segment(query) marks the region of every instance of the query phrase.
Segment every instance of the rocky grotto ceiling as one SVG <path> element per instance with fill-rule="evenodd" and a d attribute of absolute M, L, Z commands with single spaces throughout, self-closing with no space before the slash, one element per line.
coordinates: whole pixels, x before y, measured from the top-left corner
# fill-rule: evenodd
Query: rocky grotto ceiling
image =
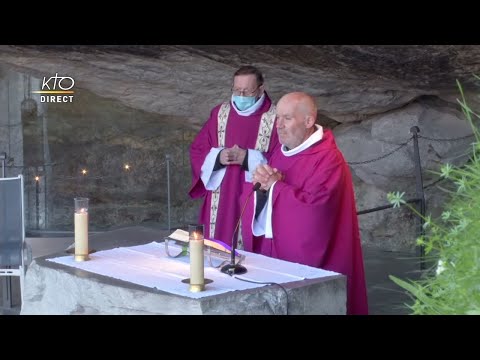
<path fill-rule="evenodd" d="M 276 100 L 284 93 L 294 90 L 303 90 L 317 97 L 321 115 L 338 122 L 347 122 L 363 120 L 373 115 L 400 108 L 422 96 L 432 96 L 454 103 L 458 93 L 455 81 L 459 80 L 470 89 L 473 83 L 473 74 L 480 72 L 480 47 L 464 45 L 282 45 L 222 45 L 167 46 L 163 45 L 98 45 L 94 46 L 39 45 L 35 46 L 0 46 L 0 61 L 39 77 L 60 71 L 67 73 L 75 78 L 77 86 L 88 89 L 101 96 L 118 100 L 131 107 L 165 115 L 185 115 L 194 127 L 198 127 L 208 115 L 211 105 L 229 96 L 232 72 L 242 64 L 254 64 L 263 70 L 267 79 L 267 89 Z"/>

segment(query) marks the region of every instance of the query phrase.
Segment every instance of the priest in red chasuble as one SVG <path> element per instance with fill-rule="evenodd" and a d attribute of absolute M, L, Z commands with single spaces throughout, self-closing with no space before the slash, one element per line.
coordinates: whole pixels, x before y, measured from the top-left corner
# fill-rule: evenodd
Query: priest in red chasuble
<path fill-rule="evenodd" d="M 281 147 L 274 151 L 268 163 L 259 165 L 253 173 L 252 185 L 259 182 L 261 187 L 249 201 L 242 220 L 242 232 L 245 250 L 281 259 L 337 272 L 347 276 L 347 314 L 368 314 L 368 309 L 363 259 L 352 179 L 349 167 L 337 146 L 332 132 L 316 124 L 317 110 L 314 99 L 305 93 L 296 92 L 288 94 L 281 98 L 277 105 L 276 126 Z M 244 200 L 250 190 L 242 194 Z"/>
<path fill-rule="evenodd" d="M 244 187 L 251 187 L 252 175 L 253 171 L 259 164 L 266 163 L 273 149 L 279 145 L 278 138 L 274 124 L 275 120 L 275 107 L 265 90 L 263 74 L 254 66 L 243 66 L 234 73 L 231 99 L 213 108 L 208 119 L 192 143 L 190 150 L 190 156 L 192 172 L 192 183 L 189 194 L 192 199 L 204 198 L 199 215 L 199 222 L 205 226 L 205 238 L 220 240 L 229 245 L 231 244 L 236 223 L 240 216 L 240 196 Z M 240 249 L 242 242 L 239 236 Z M 236 234 L 241 235 L 240 231 Z"/>

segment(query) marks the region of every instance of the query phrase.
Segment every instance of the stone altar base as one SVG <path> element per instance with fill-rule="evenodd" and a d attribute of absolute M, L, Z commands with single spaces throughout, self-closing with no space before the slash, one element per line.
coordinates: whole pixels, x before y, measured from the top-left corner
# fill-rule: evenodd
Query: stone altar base
<path fill-rule="evenodd" d="M 281 315 L 287 313 L 287 300 L 284 291 L 278 286 L 272 285 L 251 289 L 234 291 L 196 299 L 188 298 L 151 288 L 50 262 L 45 259 L 68 255 L 64 252 L 35 259 L 29 267 L 25 279 L 24 301 L 20 314 L 140 314 L 173 314 L 177 315 L 208 314 L 214 315 L 219 314 L 255 315 L 274 314 Z M 320 314 L 337 315 L 346 313 L 346 278 L 342 275 L 334 275 L 316 279 L 309 279 L 282 284 L 288 293 L 288 314 L 297 315 Z M 107 232 L 90 237 L 90 248 L 97 251 L 143 244 L 161 240 L 171 232 L 143 227 L 132 227 Z"/>

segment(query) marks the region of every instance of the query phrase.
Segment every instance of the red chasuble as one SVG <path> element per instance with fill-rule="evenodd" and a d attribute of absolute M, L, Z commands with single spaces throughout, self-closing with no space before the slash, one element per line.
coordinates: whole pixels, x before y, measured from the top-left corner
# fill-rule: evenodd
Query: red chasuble
<path fill-rule="evenodd" d="M 363 260 L 352 180 L 350 170 L 337 146 L 331 130 L 324 130 L 323 139 L 295 155 L 285 156 L 279 148 L 272 154 L 269 164 L 285 174 L 284 180 L 276 182 L 272 195 L 272 223 L 273 239 L 268 239 L 263 236 L 255 237 L 252 233 L 252 224 L 254 213 L 253 195 L 242 218 L 242 231 L 245 250 L 289 261 L 338 272 L 347 276 L 347 314 L 368 314 L 368 309 Z M 246 198 L 248 190 L 241 197 Z"/>
<path fill-rule="evenodd" d="M 231 103 L 225 128 L 219 127 L 219 112 L 222 105 L 218 105 L 213 109 L 209 118 L 191 145 L 190 154 L 192 173 L 192 184 L 189 194 L 191 198 L 204 198 L 199 217 L 199 222 L 205 226 L 205 237 L 220 240 L 230 245 L 234 229 L 240 215 L 240 197 L 244 186 L 251 187 L 250 183 L 245 183 L 245 172 L 240 165 L 231 165 L 226 167 L 226 172 L 219 189 L 216 193 L 206 189 L 201 179 L 201 169 L 206 157 L 212 148 L 224 147 L 229 148 L 237 144 L 240 148 L 259 150 L 268 159 L 272 150 L 279 145 L 277 133 L 274 124 L 275 115 L 271 100 L 265 92 L 265 100 L 259 109 L 249 116 L 241 116 L 233 109 Z M 268 121 L 264 121 L 266 113 L 270 113 Z M 224 144 L 219 143 L 222 136 Z"/>

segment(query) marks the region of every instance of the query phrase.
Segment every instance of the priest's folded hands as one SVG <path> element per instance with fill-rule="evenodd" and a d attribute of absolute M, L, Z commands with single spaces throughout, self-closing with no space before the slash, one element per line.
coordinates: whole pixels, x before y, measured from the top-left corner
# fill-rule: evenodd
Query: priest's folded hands
<path fill-rule="evenodd" d="M 242 165 L 244 161 L 247 151 L 247 150 L 241 148 L 236 144 L 232 147 L 223 149 L 220 153 L 220 163 L 223 165 Z"/>
<path fill-rule="evenodd" d="M 268 191 L 272 185 L 277 181 L 282 181 L 284 178 L 284 174 L 276 168 L 273 168 L 267 164 L 260 164 L 255 170 L 252 177 L 254 184 L 258 182 L 261 184 L 261 190 Z"/>

